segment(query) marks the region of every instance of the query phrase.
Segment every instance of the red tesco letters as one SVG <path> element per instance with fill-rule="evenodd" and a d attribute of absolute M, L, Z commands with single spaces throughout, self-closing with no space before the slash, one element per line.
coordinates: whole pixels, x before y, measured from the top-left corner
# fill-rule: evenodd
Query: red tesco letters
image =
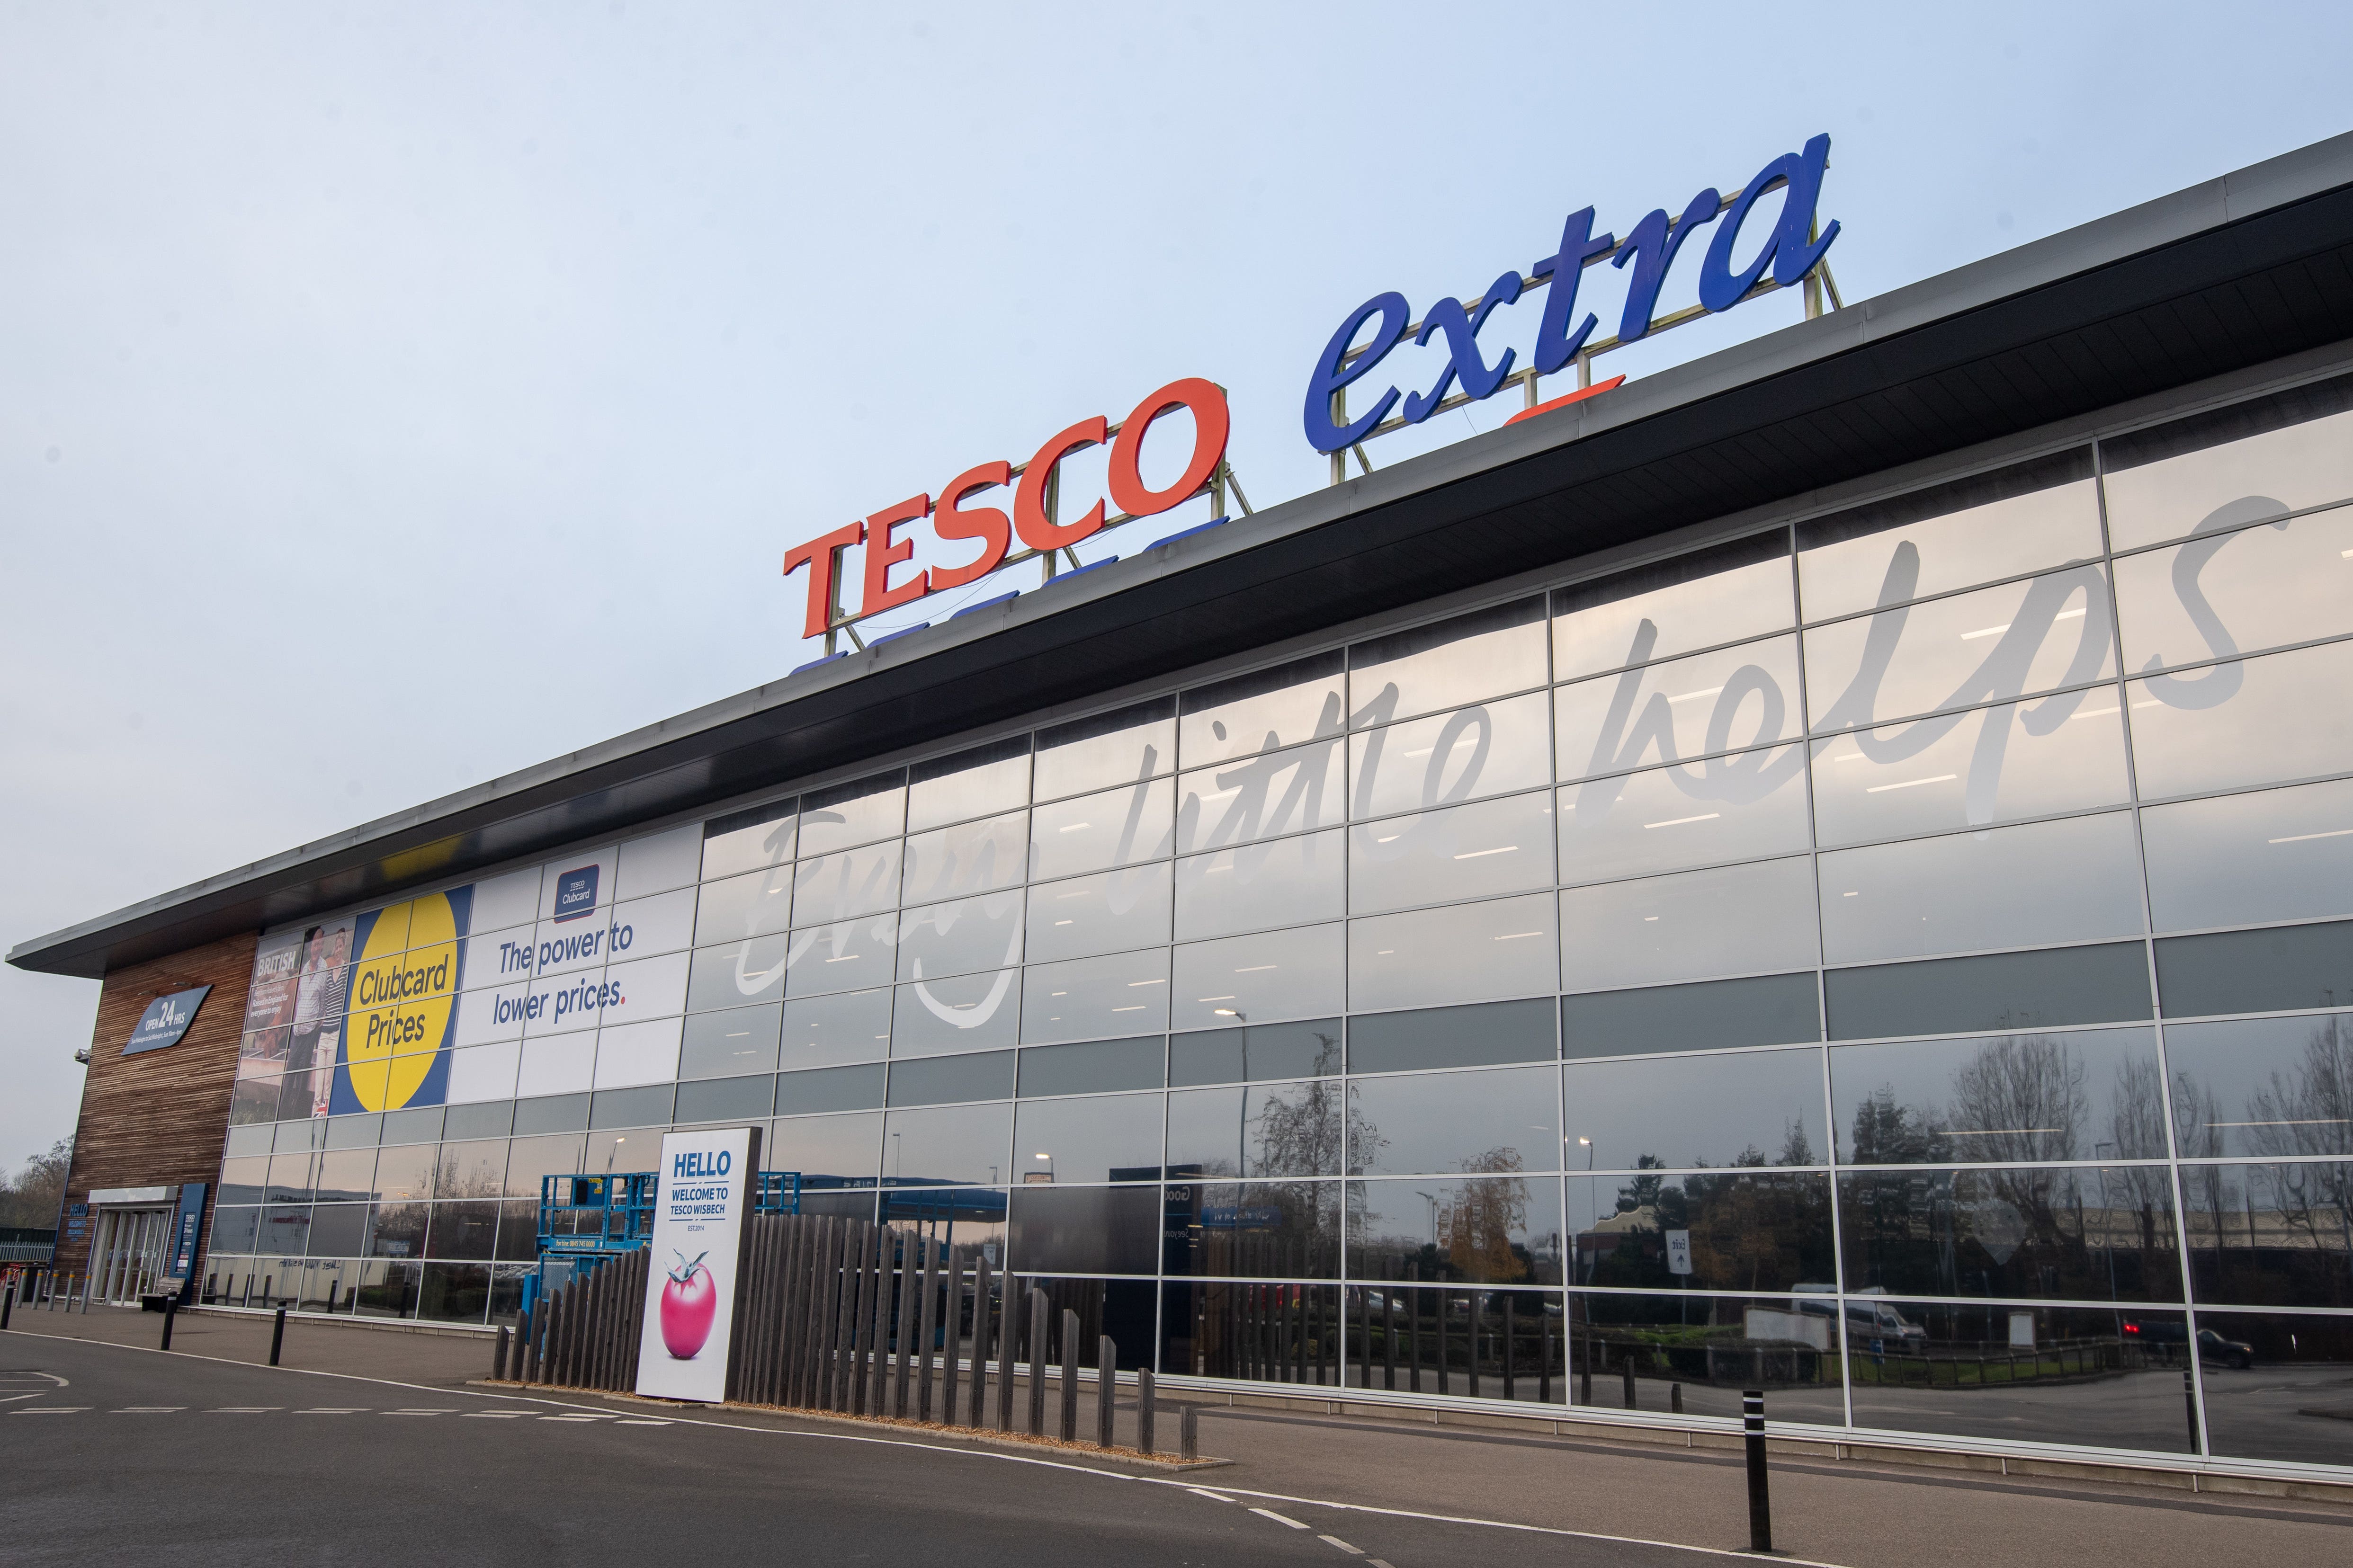
<path fill-rule="evenodd" d="M 793 548 L 784 557 L 785 576 L 806 565 L 811 570 L 803 636 L 820 637 L 832 627 L 840 551 L 864 544 L 860 618 L 978 580 L 1001 565 L 1015 538 L 1041 553 L 1074 545 L 1106 526 L 1107 505 L 1100 500 L 1071 523 L 1057 523 L 1045 513 L 1046 489 L 1063 457 L 1113 439 L 1114 427 L 1100 416 L 1075 423 L 1049 439 L 1022 468 L 1009 517 L 998 508 L 964 504 L 972 495 L 1014 484 L 1013 466 L 1001 459 L 968 468 L 941 489 L 936 511 L 929 495 L 918 495 Z M 1119 425 L 1110 458 L 1108 501 L 1132 519 L 1166 512 L 1198 493 L 1221 463 L 1231 426 L 1223 390 L 1203 378 L 1183 378 L 1152 393 Z M 1165 489 L 1147 489 L 1139 475 L 1142 442 L 1154 422 L 1180 407 L 1192 413 L 1195 426 L 1195 449 L 1179 479 Z M 891 571 L 911 561 L 916 543 L 900 531 L 929 515 L 940 541 L 976 541 L 980 553 L 965 564 L 921 569 L 894 586 Z"/>

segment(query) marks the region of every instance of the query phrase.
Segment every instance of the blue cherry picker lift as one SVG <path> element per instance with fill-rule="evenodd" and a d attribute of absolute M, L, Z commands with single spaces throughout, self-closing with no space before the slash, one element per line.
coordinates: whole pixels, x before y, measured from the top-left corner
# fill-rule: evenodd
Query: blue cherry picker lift
<path fill-rule="evenodd" d="M 533 1311 L 542 1297 L 618 1258 L 651 1244 L 659 1172 L 649 1171 L 620 1173 L 550 1175 L 543 1177 L 537 1225 L 536 1268 L 524 1280 L 521 1310 Z M 797 1171 L 758 1172 L 751 1189 L 754 1213 L 792 1215 L 801 1212 L 801 1176 Z"/>

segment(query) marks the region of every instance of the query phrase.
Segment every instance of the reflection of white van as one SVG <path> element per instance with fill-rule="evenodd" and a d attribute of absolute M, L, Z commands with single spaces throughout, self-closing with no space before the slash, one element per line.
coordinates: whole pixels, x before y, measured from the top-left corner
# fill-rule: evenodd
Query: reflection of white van
<path fill-rule="evenodd" d="M 1926 1341 L 1926 1329 L 1903 1317 L 1890 1302 L 1849 1296 L 1845 1300 L 1845 1315 L 1850 1342 L 1873 1340 L 1905 1342 Z M 1827 1318 L 1836 1316 L 1837 1307 L 1833 1296 L 1806 1294 L 1797 1302 L 1798 1311 Z M 1833 1292 L 1836 1287 L 1822 1283 L 1800 1283 L 1794 1288 L 1799 1293 Z"/>

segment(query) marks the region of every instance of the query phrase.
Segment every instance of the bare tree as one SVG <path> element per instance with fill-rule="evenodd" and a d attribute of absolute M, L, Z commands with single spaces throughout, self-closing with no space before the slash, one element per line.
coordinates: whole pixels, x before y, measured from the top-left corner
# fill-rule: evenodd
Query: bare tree
<path fill-rule="evenodd" d="M 71 1137 L 58 1140 L 49 1150 L 28 1159 L 21 1171 L 13 1178 L 0 1176 L 0 1226 L 49 1229 L 57 1224 L 73 1148 Z"/>

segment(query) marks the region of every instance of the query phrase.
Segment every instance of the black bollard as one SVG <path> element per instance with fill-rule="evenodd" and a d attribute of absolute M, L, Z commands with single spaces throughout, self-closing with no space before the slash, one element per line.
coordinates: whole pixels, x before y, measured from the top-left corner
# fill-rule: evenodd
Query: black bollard
<path fill-rule="evenodd" d="M 268 1363 L 271 1368 L 280 1365 L 286 1319 L 286 1308 L 280 1307 L 275 1310 L 273 1330 Z"/>
<path fill-rule="evenodd" d="M 1138 1425 L 1137 1446 L 1140 1452 L 1150 1454 L 1155 1451 L 1155 1394 L 1154 1373 L 1149 1365 L 1138 1368 Z"/>
<path fill-rule="evenodd" d="M 1743 1411 L 1751 1543 L 1751 1552 L 1771 1552 L 1772 1547 L 1763 1391 L 1749 1390 L 1743 1393 Z"/>
<path fill-rule="evenodd" d="M 169 1352 L 172 1347 L 172 1340 L 177 1304 L 177 1296 L 166 1296 L 164 1312 L 164 1321 L 160 1350 Z"/>
<path fill-rule="evenodd" d="M 1097 1447 L 1108 1450 L 1114 1447 L 1116 1396 L 1116 1346 L 1111 1336 L 1101 1335 L 1098 1342 L 1098 1370 Z"/>
<path fill-rule="evenodd" d="M 507 1326 L 502 1325 L 498 1328 L 494 1352 L 493 1381 L 507 1381 L 510 1343 L 510 1331 Z"/>
<path fill-rule="evenodd" d="M 0 1295 L 0 1331 L 6 1331 L 16 1298 L 16 1287 L 12 1281 L 6 1289 L 5 1295 Z"/>
<path fill-rule="evenodd" d="M 1183 1405 L 1180 1426 L 1180 1458 L 1187 1462 L 1198 1459 L 1198 1405 L 1188 1403 Z"/>

